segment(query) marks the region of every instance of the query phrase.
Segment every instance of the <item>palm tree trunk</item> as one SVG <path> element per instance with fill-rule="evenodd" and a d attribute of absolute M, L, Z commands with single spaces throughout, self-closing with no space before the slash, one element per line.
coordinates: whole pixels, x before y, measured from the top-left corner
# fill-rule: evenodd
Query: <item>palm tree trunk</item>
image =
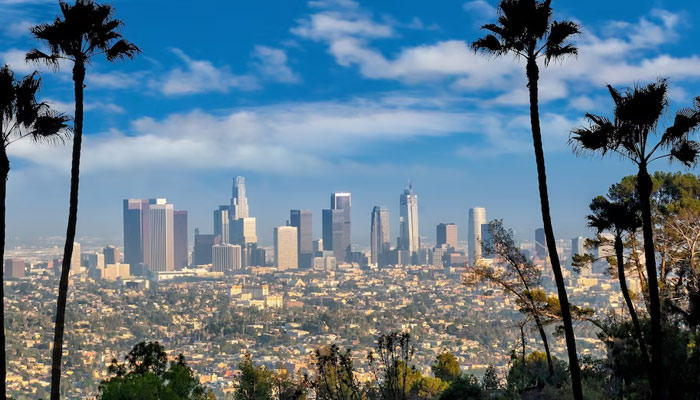
<path fill-rule="evenodd" d="M 660 302 L 656 264 L 651 212 L 650 198 L 652 190 L 652 181 L 645 164 L 641 163 L 639 167 L 639 172 L 637 178 L 637 187 L 640 199 L 642 215 L 645 258 L 645 262 L 647 273 L 647 282 L 649 297 L 649 311 L 651 323 L 651 379 L 650 384 L 653 399 L 665 399 L 667 395 L 664 386 L 662 359 L 662 338 Z"/>
<path fill-rule="evenodd" d="M 636 338 L 640 347 L 640 350 L 649 372 L 651 374 L 648 354 L 636 311 L 632 302 L 627 285 L 624 265 L 623 244 L 622 239 L 620 234 L 616 234 L 614 244 L 618 267 L 618 278 L 623 296 L 630 314 L 635 332 Z M 651 380 L 651 375 L 649 377 Z"/>
<path fill-rule="evenodd" d="M 83 87 L 85 75 L 85 67 L 82 60 L 76 60 L 73 70 L 74 89 L 75 95 L 74 136 L 72 154 L 71 179 L 70 189 L 69 212 L 64 253 L 62 262 L 57 304 L 51 373 L 51 385 L 50 396 L 51 400 L 60 400 L 61 363 L 63 348 L 63 341 L 65 322 L 65 316 L 68 288 L 68 282 L 76 232 L 78 204 L 79 173 L 82 137 L 83 113 Z"/>
<path fill-rule="evenodd" d="M 4 262 L 4 251 L 6 239 L 6 194 L 7 182 L 10 166 L 9 159 L 4 145 L 2 145 L 0 160 L 0 175 L 2 173 L 0 185 L 0 199 L 2 203 L 0 207 L 0 262 Z M 7 399 L 6 388 L 6 377 L 7 373 L 6 354 L 6 348 L 5 325 L 4 321 L 5 317 L 4 312 L 4 272 L 0 280 L 0 377 L 2 384 L 2 393 L 0 398 L 3 400 Z"/>
<path fill-rule="evenodd" d="M 535 155 L 537 167 L 542 216 L 546 240 L 553 272 L 557 288 L 561 308 L 564 331 L 567 346 L 573 395 L 575 400 L 583 400 L 580 372 L 573 327 L 568 298 L 558 255 L 556 249 L 556 244 L 551 219 L 546 176 L 545 162 L 543 150 L 538 107 L 538 88 L 539 70 L 534 55 L 528 57 L 527 68 L 527 73 L 530 102 L 530 115 Z"/>
<path fill-rule="evenodd" d="M 542 323 L 538 315 L 535 313 L 534 319 L 543 343 L 543 345 L 547 359 L 548 367 L 549 378 L 552 378 L 554 374 L 552 358 L 547 336 Z"/>

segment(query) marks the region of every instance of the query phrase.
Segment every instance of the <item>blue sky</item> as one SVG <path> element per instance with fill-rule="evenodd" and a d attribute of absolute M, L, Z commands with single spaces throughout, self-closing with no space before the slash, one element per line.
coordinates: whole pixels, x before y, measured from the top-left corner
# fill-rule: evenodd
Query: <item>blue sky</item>
<path fill-rule="evenodd" d="M 363 247 L 368 241 L 371 206 L 388 205 L 395 237 L 398 233 L 398 199 L 410 178 L 419 196 L 420 234 L 433 242 L 437 222 L 456 222 L 460 227 L 460 239 L 465 239 L 468 207 L 486 206 L 488 218 L 502 218 L 524 240 L 531 240 L 535 229 L 541 225 L 523 65 L 510 58 L 491 60 L 470 52 L 467 45 L 483 34 L 478 27 L 495 19 L 495 0 L 425 2 L 416 0 L 360 1 L 345 0 L 224 2 L 114 0 L 117 17 L 124 21 L 123 35 L 144 51 L 135 61 L 112 64 L 96 59 L 87 72 L 85 131 L 78 236 L 102 237 L 106 243 L 121 243 L 121 199 L 129 197 L 166 197 L 178 208 L 190 211 L 190 228 L 212 231 L 212 209 L 229 201 L 232 176 L 246 175 L 251 213 L 258 218 L 258 234 L 263 244 L 271 244 L 272 228 L 285 223 L 291 208 L 313 209 L 316 236 L 320 236 L 320 210 L 327 207 L 331 191 L 350 191 L 353 195 L 353 241 Z M 554 1 L 555 17 L 577 20 L 585 31 L 576 40 L 580 55 L 541 71 L 541 111 L 555 232 L 560 239 L 589 233 L 584 220 L 589 200 L 634 170 L 623 161 L 575 157 L 567 145 L 568 132 L 581 124 L 584 112 L 608 113 L 611 106 L 604 84 L 622 87 L 661 76 L 670 78 L 672 107 L 688 106 L 700 92 L 700 59 L 697 41 L 700 4 L 694 1 Z M 70 146 L 37 146 L 29 142 L 13 144 L 8 199 L 8 233 L 13 244 L 64 234 L 68 200 Z M 59 10 L 54 0 L 0 0 L 0 58 L 22 75 L 37 67 L 23 63 L 24 52 L 40 45 L 29 37 L 27 26 L 53 19 Z M 43 98 L 60 110 L 72 113 L 72 84 L 69 67 L 56 72 L 43 71 Z M 670 168 L 662 162 L 656 169 Z"/>

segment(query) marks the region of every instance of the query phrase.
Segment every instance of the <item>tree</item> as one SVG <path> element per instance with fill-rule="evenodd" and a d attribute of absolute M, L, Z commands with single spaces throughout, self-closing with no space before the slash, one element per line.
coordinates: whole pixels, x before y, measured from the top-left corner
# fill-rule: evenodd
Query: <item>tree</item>
<path fill-rule="evenodd" d="M 100 393 L 99 400 L 130 400 L 136 398 L 146 400 L 209 400 L 214 398 L 212 391 L 205 391 L 185 361 L 184 355 L 180 354 L 173 360 L 169 361 L 162 345 L 157 342 L 141 342 L 136 344 L 125 358 L 126 363 L 120 363 L 114 358 L 108 368 L 108 372 L 114 376 L 101 382 L 99 387 Z"/>
<path fill-rule="evenodd" d="M 441 393 L 439 400 L 480 400 L 486 398 L 481 386 L 479 384 L 478 380 L 472 375 L 463 375 L 451 383 L 449 387 Z"/>
<path fill-rule="evenodd" d="M 0 151 L 0 262 L 4 261 L 6 215 L 6 198 L 7 184 L 10 168 L 10 161 L 8 155 L 8 146 L 17 141 L 28 138 L 36 142 L 62 142 L 66 137 L 69 131 L 66 125 L 68 118 L 50 109 L 46 103 L 36 101 L 40 86 L 40 79 L 36 72 L 29 75 L 17 81 L 12 71 L 6 64 L 0 71 L 0 136 L 2 140 Z M 6 399 L 6 363 L 4 309 L 4 275 L 0 280 L 0 380 L 2 384 L 2 399 Z"/>
<path fill-rule="evenodd" d="M 113 18 L 113 10 L 109 4 L 98 4 L 90 0 L 77 0 L 73 6 L 59 0 L 63 20 L 59 15 L 51 24 L 45 23 L 30 28 L 35 38 L 45 43 L 49 50 L 48 54 L 35 48 L 27 53 L 26 60 L 44 63 L 54 68 L 59 68 L 59 62 L 64 60 L 73 63 L 72 75 L 74 83 L 75 109 L 74 118 L 69 213 L 58 294 L 51 373 L 51 400 L 58 400 L 60 396 L 61 363 L 68 282 L 77 222 L 80 163 L 83 127 L 83 97 L 86 68 L 93 58 L 103 54 L 111 62 L 133 57 L 140 52 L 138 47 L 122 38 L 119 29 L 123 25 L 122 21 Z"/>
<path fill-rule="evenodd" d="M 375 366 L 375 375 L 381 375 L 381 379 L 376 379 L 381 382 L 380 387 L 381 395 L 384 400 L 406 400 L 412 391 L 414 386 L 420 379 L 420 374 L 416 375 L 415 367 L 411 366 L 411 361 L 415 352 L 415 348 L 411 344 L 411 337 L 409 333 L 396 331 L 388 334 L 379 336 L 375 345 L 376 353 L 370 353 L 368 357 L 372 366 L 378 360 L 378 368 Z"/>
<path fill-rule="evenodd" d="M 272 398 L 273 384 L 273 377 L 271 372 L 261 366 L 257 367 L 254 365 L 250 354 L 246 354 L 239 364 L 239 368 L 241 372 L 236 387 L 235 400 L 266 400 Z"/>
<path fill-rule="evenodd" d="M 349 349 L 343 353 L 336 344 L 326 347 L 314 350 L 314 358 L 315 376 L 311 383 L 312 387 L 316 393 L 316 398 L 320 400 L 359 400 L 363 398 L 361 388 L 355 377 L 353 362 L 351 352 Z"/>
<path fill-rule="evenodd" d="M 648 279 L 649 310 L 651 322 L 651 356 L 652 374 L 651 389 L 653 398 L 665 398 L 667 390 L 664 386 L 664 373 L 661 363 L 663 349 L 662 330 L 662 317 L 658 284 L 651 204 L 653 183 L 648 171 L 649 164 L 660 159 L 667 158 L 671 161 L 677 161 L 688 167 L 696 164 L 700 147 L 696 141 L 690 139 L 690 135 L 700 126 L 700 97 L 696 98 L 694 108 L 681 109 L 676 113 L 673 123 L 665 129 L 657 141 L 660 120 L 668 113 L 668 101 L 667 97 L 668 85 L 664 78 L 644 86 L 636 86 L 621 92 L 608 85 L 608 89 L 614 102 L 613 120 L 600 115 L 586 114 L 590 126 L 572 130 L 570 141 L 576 152 L 599 153 L 603 156 L 612 153 L 631 161 L 638 167 L 637 188 L 641 208 L 646 270 Z"/>
<path fill-rule="evenodd" d="M 499 377 L 495 368 L 493 365 L 489 365 L 486 370 L 482 380 L 482 387 L 485 392 L 489 394 L 493 393 L 498 390 L 499 390 L 501 386 Z"/>
<path fill-rule="evenodd" d="M 554 387 L 559 387 L 565 382 L 567 377 L 566 364 L 563 362 L 554 358 L 555 372 L 554 377 L 550 378 L 545 353 L 535 351 L 529 354 L 523 359 L 515 357 L 512 360 L 512 364 L 507 376 L 507 391 L 525 399 L 525 393 L 535 393 L 534 397 L 527 398 L 538 398 L 537 393 L 541 392 L 547 385 Z"/>
<path fill-rule="evenodd" d="M 498 9 L 498 23 L 484 25 L 483 29 L 492 32 L 472 43 L 472 49 L 495 56 L 513 55 L 517 58 L 524 58 L 526 62 L 526 74 L 528 82 L 531 126 L 538 176 L 538 183 L 545 237 L 560 302 L 572 381 L 572 391 L 576 400 L 583 400 L 575 338 L 566 289 L 557 250 L 550 212 L 544 156 L 539 116 L 538 91 L 539 70 L 538 59 L 542 59 L 546 68 L 550 62 L 560 60 L 567 56 L 577 55 L 577 48 L 567 41 L 580 32 L 579 26 L 571 21 L 556 21 L 552 19 L 551 0 L 501 0 Z"/>
<path fill-rule="evenodd" d="M 646 344 L 639 321 L 627 284 L 625 268 L 627 263 L 624 256 L 624 236 L 637 230 L 641 227 L 638 202 L 633 193 L 626 192 L 618 185 L 613 185 L 607 193 L 611 200 L 603 196 L 596 196 L 589 205 L 592 213 L 587 216 L 589 226 L 597 231 L 599 238 L 602 232 L 609 232 L 613 234 L 614 238 L 615 263 L 617 267 L 617 274 L 620 288 L 633 324 L 636 338 L 643 358 L 648 366 L 649 360 Z"/>
<path fill-rule="evenodd" d="M 518 248 L 513 237 L 513 232 L 505 228 L 500 220 L 495 220 L 490 222 L 488 226 L 489 238 L 482 243 L 485 251 L 504 261 L 498 268 L 482 262 L 478 262 L 474 265 L 468 265 L 464 278 L 464 283 L 470 285 L 486 281 L 494 283 L 501 287 L 505 292 L 516 297 L 521 312 L 526 315 L 525 323 L 533 321 L 540 335 L 548 362 L 550 374 L 554 373 L 549 343 L 544 327 L 546 322 L 543 310 L 547 305 L 547 296 L 541 289 L 541 272 Z"/>
<path fill-rule="evenodd" d="M 451 353 L 445 350 L 437 356 L 435 361 L 431 367 L 434 376 L 446 382 L 451 382 L 458 378 L 461 375 L 460 366 L 455 356 Z"/>
<path fill-rule="evenodd" d="M 277 394 L 279 400 L 306 400 L 308 393 L 309 383 L 306 376 L 301 376 L 297 381 L 290 376 L 285 368 L 283 371 L 276 374 L 273 378 Z"/>

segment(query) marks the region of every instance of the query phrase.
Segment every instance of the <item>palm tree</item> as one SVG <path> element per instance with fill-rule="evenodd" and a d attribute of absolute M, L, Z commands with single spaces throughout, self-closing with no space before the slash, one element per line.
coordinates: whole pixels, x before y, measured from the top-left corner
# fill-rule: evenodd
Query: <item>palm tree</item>
<path fill-rule="evenodd" d="M 482 27 L 490 33 L 474 42 L 471 48 L 493 56 L 504 56 L 510 54 L 525 59 L 529 93 L 531 127 L 537 168 L 541 209 L 546 240 L 551 264 L 560 302 L 568 354 L 574 399 L 579 400 L 583 399 L 580 376 L 580 371 L 569 303 L 558 254 L 556 250 L 556 243 L 551 219 L 539 116 L 538 93 L 539 67 L 537 61 L 541 58 L 547 67 L 550 62 L 560 60 L 564 57 L 577 54 L 577 49 L 567 41 L 580 32 L 578 25 L 570 21 L 553 21 L 552 16 L 551 0 L 501 0 L 498 9 L 498 24 L 487 24 Z"/>
<path fill-rule="evenodd" d="M 700 146 L 697 142 L 690 139 L 690 135 L 700 126 L 700 96 L 695 101 L 695 108 L 680 109 L 676 114 L 672 125 L 668 126 L 659 137 L 659 122 L 668 110 L 667 90 L 668 86 L 665 78 L 644 86 L 636 86 L 621 92 L 608 85 L 608 89 L 614 101 L 613 120 L 598 115 L 586 114 L 590 126 L 573 130 L 570 141 L 575 151 L 599 153 L 603 156 L 609 153 L 613 153 L 636 164 L 638 168 L 637 180 L 636 184 L 641 208 L 646 270 L 648 279 L 649 310 L 651 322 L 651 356 L 652 372 L 651 389 L 653 398 L 666 398 L 666 390 L 663 383 L 662 350 L 662 319 L 658 283 L 651 211 L 652 180 L 648 172 L 648 167 L 651 162 L 667 157 L 670 161 L 677 161 L 688 167 L 697 163 Z"/>
<path fill-rule="evenodd" d="M 69 131 L 66 124 L 69 118 L 50 109 L 46 103 L 37 102 L 36 98 L 40 85 L 40 79 L 35 72 L 16 82 L 13 71 L 6 64 L 0 71 L 0 136 L 2 143 L 0 151 L 0 261 L 4 260 L 6 213 L 6 197 L 7 181 L 10 169 L 10 162 L 7 151 L 9 145 L 20 140 L 28 138 L 37 142 L 58 142 L 63 140 Z M 4 310 L 4 279 L 0 276 L 0 380 L 2 384 L 1 398 L 6 400 L 6 362 L 5 339 Z"/>
<path fill-rule="evenodd" d="M 614 247 L 616 259 L 618 279 L 622 293 L 632 321 L 635 334 L 642 356 L 646 363 L 648 368 L 650 363 L 646 345 L 637 314 L 628 289 L 626 277 L 623 239 L 625 234 L 634 232 L 641 227 L 641 220 L 639 214 L 639 207 L 636 201 L 628 196 L 620 196 L 620 193 L 616 193 L 616 186 L 612 187 L 609 194 L 613 201 L 603 196 L 596 196 L 589 205 L 592 213 L 587 216 L 588 226 L 596 230 L 599 236 L 604 232 L 611 232 L 614 237 Z"/>
<path fill-rule="evenodd" d="M 62 262 L 57 305 L 51 376 L 51 400 L 58 400 L 60 395 L 60 378 L 66 303 L 70 263 L 73 253 L 73 245 L 75 237 L 77 220 L 80 160 L 83 124 L 83 96 L 86 67 L 95 56 L 103 55 L 111 62 L 133 57 L 140 52 L 139 48 L 122 38 L 119 30 L 124 22 L 113 18 L 113 8 L 108 4 L 98 4 L 90 0 L 77 0 L 73 6 L 61 1 L 59 3 L 63 19 L 59 16 L 50 24 L 44 23 L 31 28 L 34 37 L 45 43 L 48 48 L 48 54 L 36 49 L 30 51 L 26 56 L 27 60 L 44 63 L 58 69 L 60 61 L 73 62 L 72 76 L 74 83 L 75 106 L 69 210 L 66 239 Z"/>

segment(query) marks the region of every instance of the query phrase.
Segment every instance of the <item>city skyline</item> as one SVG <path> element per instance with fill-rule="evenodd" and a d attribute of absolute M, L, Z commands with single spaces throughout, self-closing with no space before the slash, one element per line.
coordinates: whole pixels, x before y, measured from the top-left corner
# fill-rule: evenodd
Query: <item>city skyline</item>
<path fill-rule="evenodd" d="M 304 207 L 319 211 L 323 193 L 344 190 L 354 193 L 355 208 L 367 214 L 376 203 L 387 204 L 391 216 L 399 215 L 393 200 L 396 187 L 410 178 L 421 191 L 421 236 L 427 236 L 435 224 L 449 219 L 465 226 L 463 211 L 475 204 L 487 205 L 491 214 L 507 220 L 522 240 L 529 240 L 537 219 L 538 202 L 529 137 L 522 71 L 515 63 L 489 61 L 468 51 L 466 43 L 479 35 L 479 28 L 488 12 L 461 2 L 426 4 L 410 0 L 401 5 L 382 3 L 326 2 L 285 4 L 264 37 L 249 37 L 252 18 L 233 24 L 238 36 L 248 38 L 232 44 L 232 49 L 222 55 L 203 39 L 213 34 L 211 26 L 203 26 L 190 36 L 154 37 L 151 32 L 164 32 L 183 15 L 202 15 L 194 5 L 184 4 L 155 21 L 147 17 L 151 8 L 120 0 L 117 5 L 120 15 L 129 22 L 124 33 L 144 49 L 146 57 L 107 68 L 99 62 L 86 85 L 86 120 L 78 237 L 102 237 L 111 242 L 119 237 L 120 213 L 112 206 L 117 199 L 163 195 L 190 211 L 190 224 L 207 230 L 213 209 L 227 202 L 230 177 L 239 173 L 252 181 L 247 191 L 265 199 L 254 206 L 262 242 L 271 243 L 272 229 L 290 210 Z M 562 17 L 577 16 L 586 30 L 577 41 L 580 57 L 550 66 L 542 111 L 556 237 L 590 236 L 585 224 L 588 201 L 633 169 L 613 159 L 592 163 L 572 156 L 566 144 L 568 132 L 579 125 L 584 112 L 609 103 L 605 83 L 621 87 L 660 76 L 671 76 L 671 102 L 685 107 L 698 89 L 697 46 L 691 38 L 698 32 L 692 17 L 700 12 L 700 5 L 690 1 L 680 4 L 635 3 L 635 8 L 616 4 L 614 18 L 602 18 L 590 11 L 611 4 L 599 1 L 557 5 Z M 42 201 L 48 198 L 67 198 L 68 146 L 38 146 L 20 143 L 10 151 L 13 172 L 8 182 L 8 232 L 11 245 L 31 243 L 42 237 L 63 235 L 66 208 L 63 203 Z M 35 68 L 24 64 L 21 50 L 37 46 L 26 31 L 7 29 L 0 32 L 6 46 L 0 58 L 23 75 Z M 44 73 L 43 98 L 62 111 L 71 111 L 70 82 L 64 70 L 58 74 Z M 20 1 L 1 5 L 20 21 L 51 20 L 58 10 L 54 2 Z M 313 22 L 324 15 L 374 29 L 356 32 L 323 31 Z M 222 5 L 221 16 L 257 15 L 266 10 L 266 4 Z M 364 44 L 349 55 L 330 51 L 340 39 L 352 39 Z M 356 236 L 357 243 L 369 243 L 368 233 Z M 408 57 L 414 54 L 421 63 L 407 64 Z M 440 54 L 445 62 L 436 62 L 429 55 Z M 198 146 L 192 146 L 192 132 L 197 132 Z M 360 224 L 359 212 L 354 214 L 352 224 Z M 290 203 L 281 208 L 278 195 Z M 502 196 L 505 186 L 515 195 Z M 478 84 L 488 82 L 488 91 Z M 371 58 L 354 58 L 365 53 Z"/>

